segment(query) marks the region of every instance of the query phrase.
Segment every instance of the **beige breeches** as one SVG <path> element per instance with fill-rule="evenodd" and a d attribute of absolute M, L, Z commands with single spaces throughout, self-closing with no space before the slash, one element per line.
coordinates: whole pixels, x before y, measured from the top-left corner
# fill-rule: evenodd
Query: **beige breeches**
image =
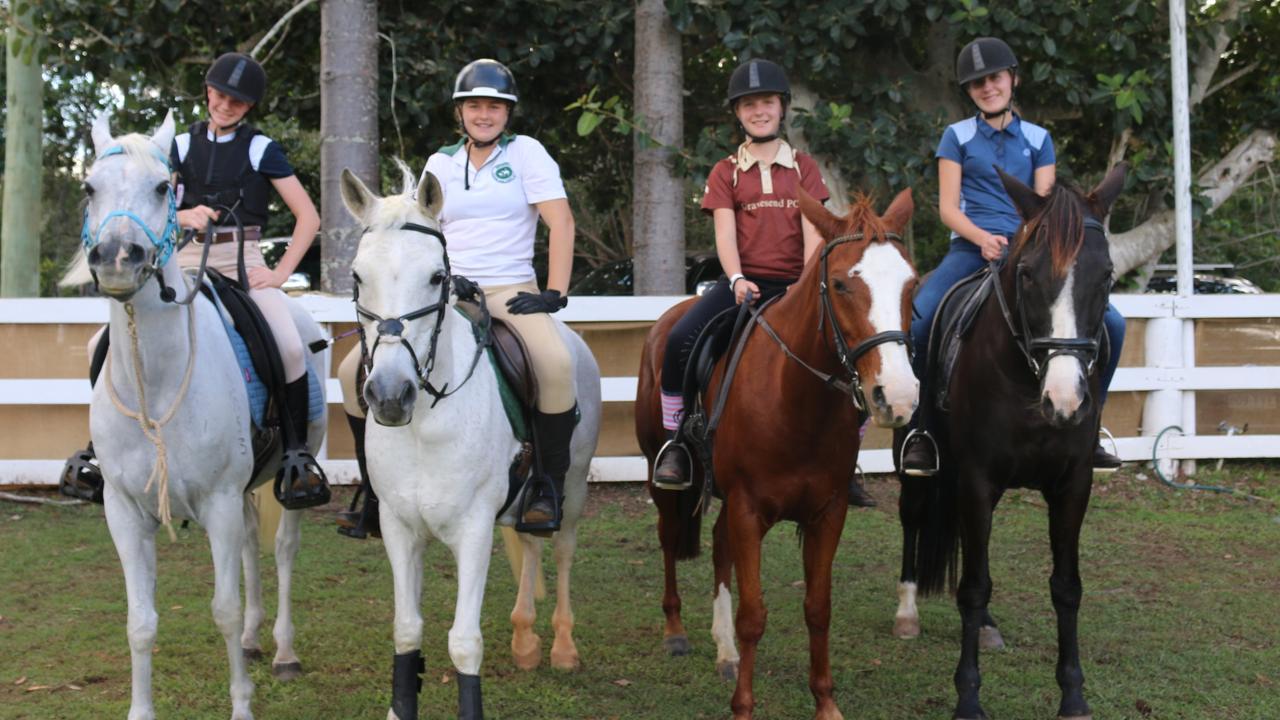
<path fill-rule="evenodd" d="M 511 315 L 506 306 L 507 301 L 521 291 L 537 293 L 538 289 L 534 282 L 484 288 L 487 307 L 492 315 L 507 322 L 523 340 L 528 350 L 532 367 L 538 386 L 537 410 L 547 414 L 562 413 L 574 408 L 575 392 L 572 362 L 568 351 L 551 316 L 544 313 L 521 315 Z M 364 417 L 363 411 L 359 408 L 355 381 L 359 360 L 360 349 L 357 344 L 340 363 L 338 376 L 342 387 L 344 408 L 349 415 Z"/>

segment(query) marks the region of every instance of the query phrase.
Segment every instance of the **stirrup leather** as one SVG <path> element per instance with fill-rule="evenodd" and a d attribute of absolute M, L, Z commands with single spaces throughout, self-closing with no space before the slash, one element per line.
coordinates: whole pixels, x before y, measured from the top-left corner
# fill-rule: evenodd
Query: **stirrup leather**
<path fill-rule="evenodd" d="M 659 451 L 654 462 L 654 469 L 651 483 L 656 488 L 665 490 L 682 491 L 692 487 L 692 459 L 691 454 L 687 446 L 677 438 L 673 438 L 665 443 Z M 683 483 L 671 483 L 659 481 L 656 471 L 669 452 L 680 452 L 684 454 L 687 470 Z"/>
<path fill-rule="evenodd" d="M 936 442 L 929 432 L 916 427 L 908 433 L 902 444 L 898 461 L 898 465 L 904 474 L 915 477 L 933 477 L 940 471 L 940 453 Z M 905 464 L 905 458 L 908 446 L 918 436 L 922 442 L 928 442 L 934 448 L 934 463 L 932 468 L 918 469 L 906 469 Z"/>
<path fill-rule="evenodd" d="M 533 472 L 527 480 L 518 517 L 514 527 L 517 532 L 546 536 L 559 531 L 561 524 L 563 502 L 562 493 L 549 475 Z M 546 521 L 536 522 L 525 522 L 524 517 L 534 500 L 540 498 L 547 498 L 552 506 L 552 518 Z"/>
<path fill-rule="evenodd" d="M 275 496 L 284 508 L 291 510 L 299 510 L 329 503 L 331 495 L 326 475 L 316 459 L 304 448 L 285 450 L 283 454 L 281 470 L 277 473 L 273 488 Z"/>

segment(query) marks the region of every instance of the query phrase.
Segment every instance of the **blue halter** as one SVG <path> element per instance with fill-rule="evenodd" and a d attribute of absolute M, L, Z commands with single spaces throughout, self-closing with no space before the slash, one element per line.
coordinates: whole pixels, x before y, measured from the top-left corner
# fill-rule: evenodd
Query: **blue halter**
<path fill-rule="evenodd" d="M 100 235 L 107 224 L 117 217 L 124 217 L 141 228 L 155 247 L 158 254 L 151 266 L 154 271 L 165 265 L 175 249 L 180 230 L 177 219 L 177 209 L 176 198 L 171 185 L 166 194 L 168 207 L 166 225 L 162 232 L 157 235 L 138 215 L 128 210 L 116 210 L 109 213 L 101 222 L 95 231 L 91 232 L 90 228 L 87 207 L 84 214 L 81 236 L 83 247 L 87 250 L 98 244 Z M 124 148 L 118 145 L 107 149 L 99 156 L 99 160 L 113 155 L 124 154 Z M 169 170 L 169 160 L 157 149 L 154 154 Z"/>

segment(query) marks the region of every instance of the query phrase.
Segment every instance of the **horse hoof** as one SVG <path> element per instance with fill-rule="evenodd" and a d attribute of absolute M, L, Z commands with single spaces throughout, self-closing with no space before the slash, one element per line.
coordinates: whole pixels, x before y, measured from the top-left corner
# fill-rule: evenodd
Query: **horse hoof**
<path fill-rule="evenodd" d="M 531 634 L 530 639 L 522 643 L 520 648 L 513 640 L 513 661 L 519 669 L 527 671 L 534 670 L 541 664 L 541 641 L 539 635 Z"/>
<path fill-rule="evenodd" d="M 979 642 L 980 648 L 984 650 L 995 650 L 1004 649 L 1005 645 L 1001 634 L 997 627 L 993 626 L 982 626 L 980 629 Z"/>
<path fill-rule="evenodd" d="M 916 639 L 920 634 L 921 630 L 918 618 L 895 618 L 893 633 L 894 637 L 901 639 Z"/>
<path fill-rule="evenodd" d="M 243 656 L 246 661 L 252 663 L 260 661 L 264 658 L 264 654 L 261 648 L 242 648 Z"/>
<path fill-rule="evenodd" d="M 557 670 L 568 671 L 576 671 L 581 669 L 581 662 L 577 652 L 558 654 L 553 651 L 551 659 L 551 666 Z"/>
<path fill-rule="evenodd" d="M 686 635 L 674 635 L 664 638 L 663 643 L 665 648 L 671 657 L 688 656 L 691 652 L 691 645 Z"/>
<path fill-rule="evenodd" d="M 301 662 L 290 662 L 288 663 L 274 663 L 272 667 L 272 674 L 275 679 L 282 682 L 288 682 L 301 677 L 303 673 Z"/>
<path fill-rule="evenodd" d="M 732 682 L 736 681 L 738 674 L 739 661 L 735 660 L 731 661 L 718 661 L 716 667 L 717 673 L 721 679 L 727 682 Z"/>

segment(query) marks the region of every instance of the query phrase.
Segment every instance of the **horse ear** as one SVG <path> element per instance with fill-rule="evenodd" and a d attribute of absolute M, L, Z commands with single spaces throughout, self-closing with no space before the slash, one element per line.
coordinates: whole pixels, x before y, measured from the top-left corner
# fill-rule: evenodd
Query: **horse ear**
<path fill-rule="evenodd" d="M 365 219 L 373 204 L 377 198 L 357 176 L 348 168 L 344 168 L 341 174 L 340 183 L 341 196 L 348 211 L 358 222 L 365 224 Z"/>
<path fill-rule="evenodd" d="M 890 204 L 882 218 L 883 222 L 890 228 L 899 233 L 903 232 L 910 223 L 914 210 L 914 202 L 912 189 L 908 187 L 898 193 Z"/>
<path fill-rule="evenodd" d="M 1093 209 L 1101 217 L 1105 217 L 1109 212 L 1112 205 L 1123 189 L 1128 168 L 1128 162 L 1121 162 L 1112 168 L 1100 183 L 1089 194 L 1087 198 Z"/>
<path fill-rule="evenodd" d="M 175 125 L 171 109 L 166 115 L 162 123 L 155 133 L 151 137 L 152 143 L 164 153 L 165 157 L 168 157 L 175 134 Z"/>
<path fill-rule="evenodd" d="M 999 176 L 1007 194 L 1023 219 L 1029 221 L 1038 213 L 1045 203 L 1045 199 L 1028 186 L 1006 173 L 997 166 L 993 166 Z"/>
<path fill-rule="evenodd" d="M 442 188 L 437 178 L 430 172 L 425 170 L 418 186 L 417 199 L 420 209 L 430 218 L 438 217 L 444 201 Z"/>
<path fill-rule="evenodd" d="M 840 235 L 843 227 L 843 219 L 835 215 L 810 195 L 803 188 L 799 188 L 799 206 L 803 214 L 815 227 L 824 238 L 829 240 Z"/>
<path fill-rule="evenodd" d="M 95 156 L 99 157 L 114 143 L 109 127 L 109 115 L 105 112 L 97 115 L 92 126 L 91 136 L 94 144 Z M 168 152 L 167 146 L 164 152 Z"/>

